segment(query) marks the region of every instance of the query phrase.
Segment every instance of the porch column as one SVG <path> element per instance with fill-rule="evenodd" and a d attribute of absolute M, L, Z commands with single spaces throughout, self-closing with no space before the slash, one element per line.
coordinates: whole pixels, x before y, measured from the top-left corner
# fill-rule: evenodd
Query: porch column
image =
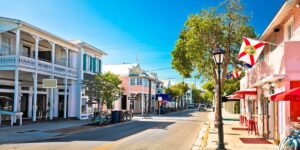
<path fill-rule="evenodd" d="M 34 123 L 36 121 L 37 105 L 37 82 L 38 74 L 37 76 L 38 62 L 38 49 L 40 38 L 37 36 L 33 35 L 33 36 L 35 40 L 35 66 L 36 70 L 33 74 L 34 84 L 34 93 L 33 98 L 34 96 L 33 103 L 33 119 Z"/>
<path fill-rule="evenodd" d="M 34 91 L 33 98 L 34 96 L 33 103 L 33 119 L 34 123 L 36 120 L 37 106 L 37 73 L 35 73 L 37 72 L 33 73 L 34 87 Z"/>
<path fill-rule="evenodd" d="M 145 98 L 143 97 L 145 97 L 144 93 L 140 94 L 142 95 L 142 103 L 141 101 L 142 105 L 142 111 L 141 112 L 143 116 L 144 114 L 144 104 Z"/>
<path fill-rule="evenodd" d="M 51 51 L 52 67 L 52 74 L 51 79 L 54 79 L 54 72 L 55 56 L 55 44 L 54 42 L 50 42 L 50 43 L 52 47 Z M 52 87 L 50 90 L 50 106 L 49 119 L 52 120 L 53 118 L 53 110 L 54 94 L 54 90 Z"/>
<path fill-rule="evenodd" d="M 17 112 L 18 105 L 19 99 L 19 72 L 18 68 L 17 67 L 15 71 L 14 86 L 14 100 L 13 111 L 16 112 Z M 18 59 L 20 51 L 20 31 L 19 27 L 16 31 L 16 60 Z"/>
<path fill-rule="evenodd" d="M 67 116 L 67 98 L 68 94 L 67 93 L 68 87 L 66 86 L 68 86 L 67 82 L 68 82 L 67 78 L 65 78 L 64 89 L 64 118 L 68 117 Z"/>
<path fill-rule="evenodd" d="M 33 93 L 32 95 L 33 91 L 33 88 L 31 87 L 29 87 L 29 91 L 28 102 L 28 110 L 27 115 L 28 117 L 32 117 L 32 103 Z"/>

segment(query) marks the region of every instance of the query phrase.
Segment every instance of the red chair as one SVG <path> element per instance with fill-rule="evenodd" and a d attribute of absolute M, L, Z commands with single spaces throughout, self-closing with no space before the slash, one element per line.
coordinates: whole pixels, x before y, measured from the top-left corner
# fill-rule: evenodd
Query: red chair
<path fill-rule="evenodd" d="M 256 136 L 257 134 L 257 127 L 256 123 L 253 119 L 249 119 L 248 122 L 248 135 L 250 131 L 252 135 L 253 131 L 254 131 Z"/>

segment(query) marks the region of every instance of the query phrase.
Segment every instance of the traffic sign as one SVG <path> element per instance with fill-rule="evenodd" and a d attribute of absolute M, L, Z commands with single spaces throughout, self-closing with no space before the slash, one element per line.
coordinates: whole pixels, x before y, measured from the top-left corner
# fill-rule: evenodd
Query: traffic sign
<path fill-rule="evenodd" d="M 137 100 L 137 98 L 135 97 L 128 97 L 128 100 Z"/>

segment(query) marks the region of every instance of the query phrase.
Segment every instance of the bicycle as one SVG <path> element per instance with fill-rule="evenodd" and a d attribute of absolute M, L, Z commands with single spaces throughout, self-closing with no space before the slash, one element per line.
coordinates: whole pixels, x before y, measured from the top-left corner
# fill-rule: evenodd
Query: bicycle
<path fill-rule="evenodd" d="M 300 130 L 295 130 L 293 125 L 292 128 L 290 130 L 290 134 L 283 139 L 280 143 L 278 149 L 279 150 L 300 150 L 300 141 L 299 143 L 300 135 Z"/>

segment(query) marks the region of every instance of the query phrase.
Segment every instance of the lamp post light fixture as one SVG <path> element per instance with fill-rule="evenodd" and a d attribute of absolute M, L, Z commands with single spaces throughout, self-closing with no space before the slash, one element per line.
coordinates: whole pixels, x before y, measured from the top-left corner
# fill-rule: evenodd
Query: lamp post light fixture
<path fill-rule="evenodd" d="M 222 108 L 221 91 L 221 70 L 220 66 L 223 64 L 225 51 L 217 45 L 216 49 L 212 52 L 214 60 L 218 67 L 218 117 L 219 115 L 218 119 L 217 124 L 218 122 L 218 140 L 219 140 L 217 149 L 220 150 L 225 150 L 224 139 L 223 123 L 222 120 L 223 120 L 222 115 Z"/>

